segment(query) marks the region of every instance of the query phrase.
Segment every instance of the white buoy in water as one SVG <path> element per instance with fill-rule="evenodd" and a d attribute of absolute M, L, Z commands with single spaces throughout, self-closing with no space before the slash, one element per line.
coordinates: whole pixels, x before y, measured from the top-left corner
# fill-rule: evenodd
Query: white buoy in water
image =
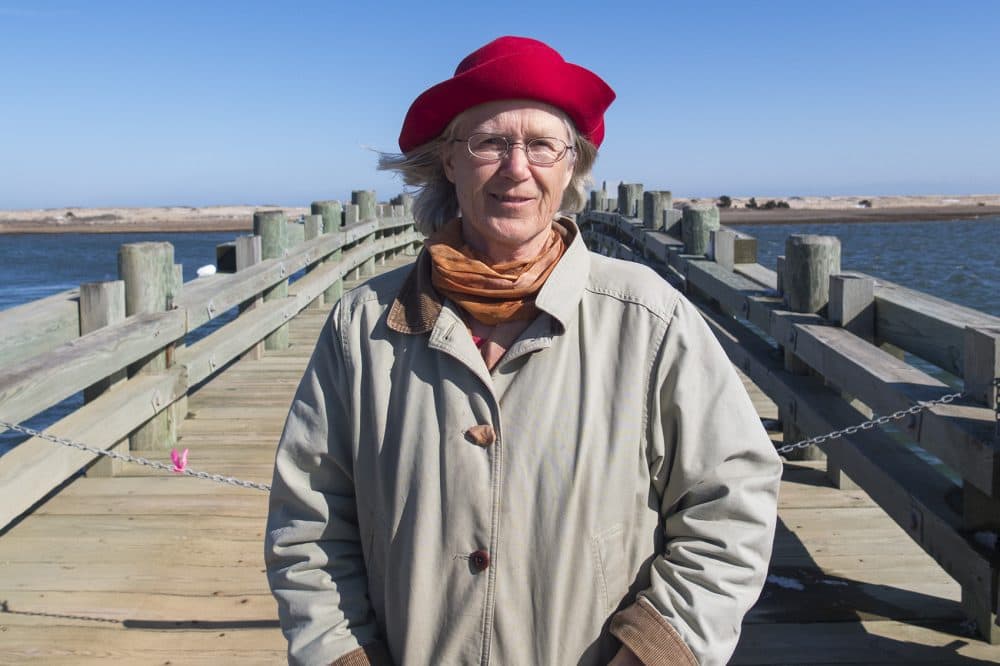
<path fill-rule="evenodd" d="M 197 269 L 196 273 L 198 277 L 210 276 L 216 274 L 216 265 L 205 265 Z"/>

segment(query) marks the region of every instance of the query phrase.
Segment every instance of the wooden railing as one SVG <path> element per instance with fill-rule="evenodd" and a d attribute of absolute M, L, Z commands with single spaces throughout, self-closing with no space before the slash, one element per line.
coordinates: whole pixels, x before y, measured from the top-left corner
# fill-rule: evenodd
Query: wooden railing
<path fill-rule="evenodd" d="M 862 273 L 840 271 L 839 239 L 819 236 L 791 236 L 775 271 L 757 264 L 755 238 L 719 226 L 717 208 L 693 205 L 682 212 L 671 208 L 669 193 L 642 192 L 642 185 L 623 185 L 616 200 L 596 191 L 578 222 L 592 250 L 648 264 L 702 305 L 706 319 L 729 356 L 778 406 L 786 444 L 840 429 L 963 390 L 966 395 L 950 404 L 938 404 L 894 422 L 893 429 L 869 429 L 802 450 L 799 457 L 825 458 L 830 479 L 842 488 L 856 482 L 961 585 L 963 610 L 990 642 L 1000 642 L 997 624 L 1000 514 L 1000 439 L 995 378 L 1000 374 L 1000 319 Z M 906 361 L 915 355 L 955 377 L 947 382 Z"/>
<path fill-rule="evenodd" d="M 123 244 L 119 254 L 120 280 L 93 284 L 0 312 L 0 421 L 18 424 L 83 391 L 85 404 L 46 428 L 48 434 L 96 447 L 161 458 L 176 444 L 177 429 L 185 414 L 187 392 L 243 355 L 287 347 L 286 323 L 304 308 L 332 304 L 342 294 L 342 278 L 372 275 L 375 264 L 399 253 L 414 254 L 424 237 L 414 230 L 409 197 L 397 198 L 395 205 L 375 203 L 374 192 L 354 192 L 354 203 L 317 202 L 303 223 L 288 222 L 279 210 L 254 214 L 255 233 L 219 248 L 220 264 L 235 262 L 237 271 L 201 277 L 182 285 L 169 243 Z M 24 441 L 0 458 L 0 529 L 99 457 L 92 453 L 64 447 L 36 437 Z M 196 329 L 238 306 L 239 316 L 186 347 L 185 341 Z M 116 474 L 116 465 L 102 456 L 87 474 Z M 304 270 L 305 274 L 289 285 L 289 277 Z"/>

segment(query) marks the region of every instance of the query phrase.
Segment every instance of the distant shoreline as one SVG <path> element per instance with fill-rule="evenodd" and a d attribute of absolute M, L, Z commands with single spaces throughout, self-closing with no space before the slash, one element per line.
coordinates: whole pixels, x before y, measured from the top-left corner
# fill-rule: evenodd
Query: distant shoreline
<path fill-rule="evenodd" d="M 783 209 L 761 210 L 737 209 L 720 209 L 720 223 L 727 225 L 799 224 L 898 222 L 942 221 L 966 220 L 1000 216 L 1000 206 L 943 206 L 937 207 L 922 206 L 918 207 L 827 209 Z"/>
<path fill-rule="evenodd" d="M 66 208 L 39 210 L 0 211 L 0 234 L 65 233 L 164 233 L 219 232 L 247 233 L 252 231 L 253 212 L 260 210 L 283 210 L 291 221 L 309 213 L 309 207 L 233 206 L 134 208 Z M 727 225 L 845 223 L 953 220 L 1000 216 L 1000 195 L 898 196 L 867 197 L 871 207 L 859 207 L 860 197 L 792 197 L 785 199 L 790 208 L 746 209 L 747 198 L 732 199 L 735 207 L 719 209 L 721 223 Z M 675 206 L 683 205 L 687 200 L 677 198 Z M 758 201 L 761 205 L 771 198 L 760 197 Z"/>

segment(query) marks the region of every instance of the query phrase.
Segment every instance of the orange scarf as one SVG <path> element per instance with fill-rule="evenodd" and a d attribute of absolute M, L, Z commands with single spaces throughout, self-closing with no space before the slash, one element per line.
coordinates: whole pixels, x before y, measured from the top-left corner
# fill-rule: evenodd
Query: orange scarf
<path fill-rule="evenodd" d="M 541 252 L 534 259 L 489 265 L 465 243 L 462 234 L 461 219 L 455 219 L 443 226 L 430 236 L 426 245 L 432 261 L 431 277 L 433 286 L 442 294 L 456 303 L 477 321 L 490 326 L 513 321 L 529 322 L 537 316 L 538 310 L 535 304 L 536 295 L 567 249 L 563 235 L 553 228 Z"/>

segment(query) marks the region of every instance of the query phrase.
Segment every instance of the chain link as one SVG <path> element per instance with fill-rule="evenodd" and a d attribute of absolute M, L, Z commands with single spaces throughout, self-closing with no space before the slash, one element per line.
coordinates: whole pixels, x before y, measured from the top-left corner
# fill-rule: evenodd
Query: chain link
<path fill-rule="evenodd" d="M 994 392 L 994 408 L 996 425 L 995 426 L 995 437 L 1000 441 L 1000 377 L 993 378 Z"/>
<path fill-rule="evenodd" d="M 187 469 L 178 471 L 171 465 L 141 457 L 133 456 L 115 451 L 101 449 L 63 438 L 58 437 L 23 426 L 6 422 L 0 420 L 0 426 L 34 437 L 38 437 L 51 442 L 97 455 L 175 473 L 224 484 L 270 492 L 270 484 L 263 484 L 239 479 L 222 475 Z"/>
<path fill-rule="evenodd" d="M 960 392 L 946 395 L 931 401 L 921 401 L 907 409 L 897 411 L 891 414 L 882 416 L 862 423 L 811 438 L 792 444 L 783 446 L 777 449 L 778 454 L 787 453 L 793 450 L 819 444 L 829 440 L 851 435 L 885 425 L 889 423 L 918 413 L 933 406 L 950 403 L 967 394 Z"/>

